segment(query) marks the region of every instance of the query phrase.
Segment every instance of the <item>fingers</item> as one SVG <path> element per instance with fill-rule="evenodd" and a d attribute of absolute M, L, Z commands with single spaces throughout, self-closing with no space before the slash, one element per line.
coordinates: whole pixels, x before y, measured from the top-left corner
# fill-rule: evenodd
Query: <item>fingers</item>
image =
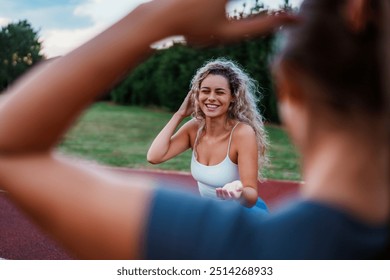
<path fill-rule="evenodd" d="M 345 14 L 346 20 L 353 32 L 359 32 L 363 30 L 370 19 L 370 14 L 369 1 L 367 0 L 349 0 L 346 7 Z"/>
<path fill-rule="evenodd" d="M 228 42 L 232 42 L 248 38 L 250 38 L 271 33 L 283 26 L 287 26 L 299 23 L 300 19 L 294 15 L 281 12 L 278 13 L 257 15 L 245 19 L 235 20 L 228 20 L 226 19 L 214 26 L 214 30 L 210 27 L 209 29 L 210 33 L 206 34 L 187 34 L 186 37 L 187 42 L 191 45 L 201 46 L 205 46 Z"/>
<path fill-rule="evenodd" d="M 278 12 L 271 14 L 265 11 L 260 14 L 243 19 L 237 20 L 229 19 L 226 15 L 226 6 L 227 0 L 194 0 L 180 1 L 166 0 L 160 2 L 166 2 L 168 9 L 168 15 L 176 15 L 169 18 L 170 26 L 174 35 L 181 35 L 185 36 L 187 43 L 200 46 L 204 46 L 237 40 L 244 38 L 266 34 L 271 32 L 281 26 L 295 23 L 298 19 L 294 16 L 283 12 Z"/>
<path fill-rule="evenodd" d="M 299 22 L 299 18 L 293 15 L 285 13 L 276 13 L 278 14 L 266 15 L 267 16 L 262 15 L 251 17 L 246 19 L 231 21 L 227 23 L 222 31 L 222 37 L 224 37 L 228 40 L 235 40 L 247 37 L 254 37 L 260 35 L 264 35 L 272 32 L 283 26 L 295 24 Z"/>
<path fill-rule="evenodd" d="M 188 94 L 187 94 L 185 99 L 190 100 L 192 95 L 193 95 L 193 91 L 191 90 L 189 90 Z"/>
<path fill-rule="evenodd" d="M 226 190 L 222 188 L 217 188 L 216 191 L 217 197 L 221 198 L 222 199 L 231 199 L 233 198 L 229 191 Z"/>
<path fill-rule="evenodd" d="M 185 99 L 185 101 L 187 108 L 186 108 L 188 112 L 188 116 L 189 115 L 193 112 L 194 108 L 193 103 L 193 92 L 194 91 L 190 90 L 187 95 Z"/>
<path fill-rule="evenodd" d="M 233 199 L 237 199 L 241 196 L 242 188 L 243 187 L 238 187 L 234 190 L 230 190 L 222 188 L 216 188 L 216 193 L 217 197 L 221 198 L 222 199 L 229 200 Z"/>

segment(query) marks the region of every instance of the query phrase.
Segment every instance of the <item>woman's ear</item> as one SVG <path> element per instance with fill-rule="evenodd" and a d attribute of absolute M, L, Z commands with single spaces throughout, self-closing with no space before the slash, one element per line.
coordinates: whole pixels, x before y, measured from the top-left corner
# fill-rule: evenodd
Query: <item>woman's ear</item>
<path fill-rule="evenodd" d="M 277 93 L 278 103 L 278 109 L 279 115 L 290 137 L 297 146 L 300 146 L 306 134 L 307 128 L 307 113 L 305 105 L 306 103 L 304 93 L 303 82 L 294 70 L 285 66 L 279 68 L 277 72 L 274 72 L 274 75 Z"/>
<path fill-rule="evenodd" d="M 345 13 L 344 11 L 346 23 L 353 32 L 360 32 L 364 30 L 368 22 L 372 19 L 373 19 L 373 15 L 371 9 L 370 10 L 369 0 L 349 0 L 346 2 Z"/>
<path fill-rule="evenodd" d="M 305 99 L 303 91 L 302 80 L 300 76 L 297 72 L 298 70 L 292 66 L 286 63 L 281 63 L 276 70 L 274 68 L 274 76 L 276 87 L 277 98 L 279 103 L 286 101 L 299 104 L 297 105 L 303 105 Z"/>

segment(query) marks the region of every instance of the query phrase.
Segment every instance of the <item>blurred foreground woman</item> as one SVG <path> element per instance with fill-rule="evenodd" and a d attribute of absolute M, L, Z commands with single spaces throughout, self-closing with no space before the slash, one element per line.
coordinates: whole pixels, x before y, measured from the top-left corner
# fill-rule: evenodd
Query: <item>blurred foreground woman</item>
<path fill-rule="evenodd" d="M 79 258 L 219 259 L 357 259 L 378 258 L 388 244 L 389 196 L 389 91 L 385 87 L 388 75 L 388 50 L 383 46 L 388 37 L 389 1 L 337 0 L 306 0 L 301 6 L 299 24 L 292 28 L 274 70 L 278 91 L 280 112 L 287 130 L 303 156 L 303 173 L 306 183 L 302 190 L 303 200 L 292 203 L 284 209 L 260 219 L 255 219 L 239 205 L 208 200 L 158 187 L 165 183 L 136 178 L 132 180 L 95 170 L 53 155 L 53 149 L 77 116 L 119 76 L 136 65 L 149 54 L 149 45 L 162 38 L 173 35 L 182 34 L 194 42 L 203 44 L 209 41 L 230 41 L 271 31 L 281 25 L 297 21 L 293 17 L 286 15 L 259 17 L 234 22 L 226 20 L 224 0 L 158 0 L 142 5 L 106 31 L 66 56 L 37 69 L 9 89 L 0 111 L 0 184 L 23 209 Z"/>

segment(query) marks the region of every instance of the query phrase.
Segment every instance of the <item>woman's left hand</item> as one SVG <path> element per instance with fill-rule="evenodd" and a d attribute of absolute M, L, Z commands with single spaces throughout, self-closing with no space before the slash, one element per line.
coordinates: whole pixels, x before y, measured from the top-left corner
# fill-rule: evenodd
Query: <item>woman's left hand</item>
<path fill-rule="evenodd" d="M 227 200 L 237 200 L 241 197 L 243 188 L 241 181 L 237 180 L 238 181 L 234 181 L 225 185 L 221 188 L 216 188 L 216 194 L 219 198 Z"/>

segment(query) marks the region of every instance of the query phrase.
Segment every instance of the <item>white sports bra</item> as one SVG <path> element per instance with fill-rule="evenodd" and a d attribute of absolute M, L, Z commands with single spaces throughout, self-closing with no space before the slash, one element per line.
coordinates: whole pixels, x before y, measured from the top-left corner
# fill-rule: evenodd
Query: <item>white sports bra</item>
<path fill-rule="evenodd" d="M 227 154 L 223 161 L 215 165 L 208 166 L 198 162 L 195 155 L 195 150 L 192 154 L 191 167 L 191 173 L 194 179 L 197 181 L 199 190 L 201 196 L 210 198 L 219 199 L 216 195 L 215 188 L 222 187 L 226 184 L 239 179 L 239 173 L 237 164 L 233 163 L 229 157 L 229 154 L 233 131 L 238 124 L 238 122 L 233 128 L 231 132 L 228 145 Z"/>

